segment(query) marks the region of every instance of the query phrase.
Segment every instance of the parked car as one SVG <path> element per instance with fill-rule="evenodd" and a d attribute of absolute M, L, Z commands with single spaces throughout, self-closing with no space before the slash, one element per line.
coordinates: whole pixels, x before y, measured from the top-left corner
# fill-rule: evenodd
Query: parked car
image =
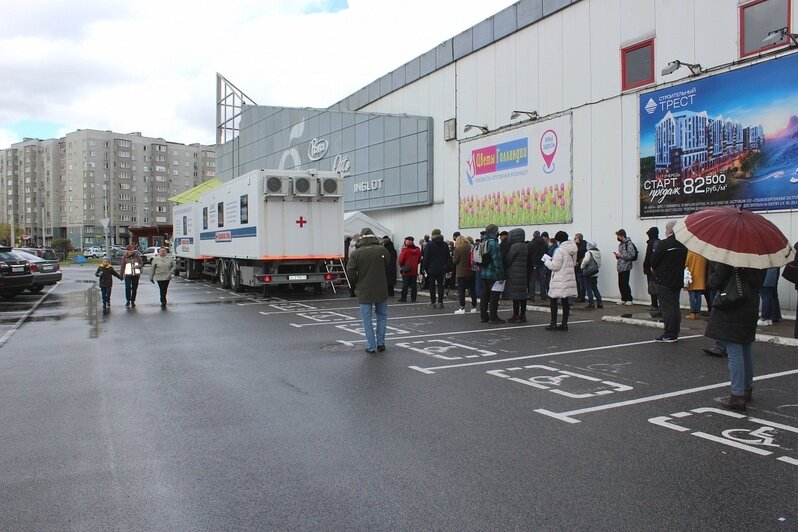
<path fill-rule="evenodd" d="M 19 250 L 35 255 L 40 258 L 48 260 L 58 260 L 58 256 L 56 252 L 51 248 L 34 248 L 23 247 L 19 248 L 14 248 L 14 251 Z"/>
<path fill-rule="evenodd" d="M 89 247 L 83 251 L 83 256 L 87 258 L 97 258 L 105 256 L 105 249 L 101 247 Z"/>
<path fill-rule="evenodd" d="M 62 280 L 62 273 L 60 269 L 60 264 L 58 260 L 49 260 L 27 252 L 18 247 L 13 250 L 14 254 L 26 260 L 30 263 L 30 270 L 33 275 L 33 284 L 27 289 L 33 293 L 40 292 L 45 286 L 56 284 Z"/>
<path fill-rule="evenodd" d="M 4 246 L 0 248 L 0 298 L 9 299 L 14 297 L 24 290 L 29 288 L 33 283 L 33 276 L 29 261 L 21 258 L 14 253 L 10 247 Z"/>
<path fill-rule="evenodd" d="M 153 258 L 159 254 L 159 250 L 164 246 L 156 246 L 154 247 L 150 247 L 146 248 L 142 255 L 142 259 L 144 264 L 151 264 Z M 171 249 L 167 247 L 167 255 L 170 256 L 171 254 Z"/>

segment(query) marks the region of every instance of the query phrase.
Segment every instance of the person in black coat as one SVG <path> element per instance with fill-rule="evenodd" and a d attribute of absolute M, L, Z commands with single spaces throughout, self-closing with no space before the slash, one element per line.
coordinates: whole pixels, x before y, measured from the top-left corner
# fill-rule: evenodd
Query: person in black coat
<path fill-rule="evenodd" d="M 432 237 L 423 250 L 422 267 L 426 275 L 429 279 L 429 287 L 431 299 L 431 306 L 434 308 L 443 308 L 444 287 L 446 268 L 449 261 L 450 254 L 448 245 L 444 241 L 440 230 L 436 229 L 432 231 Z"/>
<path fill-rule="evenodd" d="M 658 242 L 651 256 L 650 263 L 653 273 L 653 281 L 657 288 L 658 300 L 664 323 L 664 334 L 656 338 L 657 341 L 666 342 L 675 342 L 678 338 L 681 319 L 681 312 L 679 306 L 679 298 L 684 285 L 684 270 L 688 250 L 684 245 L 677 241 L 673 232 L 676 221 L 668 221 L 665 231 L 666 238 Z"/>
<path fill-rule="evenodd" d="M 723 406 L 732 410 L 745 411 L 747 402 L 751 400 L 754 374 L 753 370 L 752 345 L 755 339 L 759 309 L 759 291 L 763 283 L 765 271 L 745 268 L 737 268 L 721 263 L 714 263 L 714 267 L 708 278 L 710 289 L 720 291 L 724 289 L 729 281 L 737 275 L 748 296 L 740 303 L 728 309 L 719 308 L 717 303 L 713 305 L 705 335 L 716 340 L 718 345 L 728 354 L 728 364 L 731 382 L 731 395 L 722 401 Z"/>
<path fill-rule="evenodd" d="M 651 258 L 657 246 L 660 241 L 659 236 L 659 231 L 657 227 L 651 227 L 646 233 L 648 237 L 646 244 L 646 249 L 643 264 L 643 272 L 647 279 L 647 283 L 651 283 L 653 278 L 653 273 L 651 267 Z M 659 308 L 658 295 L 656 293 L 650 294 L 651 302 L 651 310 L 658 310 Z"/>
<path fill-rule="evenodd" d="M 388 295 L 393 298 L 397 277 L 397 252 L 393 243 L 389 236 L 383 236 L 383 245 L 389 254 L 389 262 L 386 268 L 386 273 L 388 288 Z"/>

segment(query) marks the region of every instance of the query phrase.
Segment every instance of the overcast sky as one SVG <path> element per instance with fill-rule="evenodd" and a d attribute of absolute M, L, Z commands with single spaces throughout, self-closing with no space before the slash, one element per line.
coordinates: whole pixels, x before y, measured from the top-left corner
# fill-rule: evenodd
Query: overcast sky
<path fill-rule="evenodd" d="M 134 0 L 0 0 L 0 150 L 25 137 L 57 138 L 77 129 L 98 129 L 126 133 L 132 131 L 177 142 L 215 143 L 215 72 L 219 72 L 260 105 L 328 107 L 385 74 L 510 5 L 515 0 Z"/>

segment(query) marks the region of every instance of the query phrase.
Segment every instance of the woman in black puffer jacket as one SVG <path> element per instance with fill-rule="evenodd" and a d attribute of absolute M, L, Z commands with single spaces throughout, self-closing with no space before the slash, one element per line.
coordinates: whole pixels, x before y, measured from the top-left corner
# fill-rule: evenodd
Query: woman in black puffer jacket
<path fill-rule="evenodd" d="M 505 291 L 513 303 L 513 316 L 507 321 L 512 323 L 519 322 L 526 322 L 529 268 L 527 263 L 528 255 L 528 248 L 525 242 L 525 231 L 519 227 L 510 231 L 508 235 L 509 248 L 504 260 L 506 279 Z"/>
<path fill-rule="evenodd" d="M 730 279 L 736 274 L 747 287 L 748 296 L 745 301 L 729 309 L 719 309 L 717 305 L 713 305 L 705 335 L 718 341 L 718 345 L 728 353 L 728 364 L 731 380 L 731 395 L 722 401 L 723 406 L 733 410 L 744 411 L 751 398 L 754 372 L 753 373 L 752 345 L 755 339 L 759 307 L 759 293 L 766 271 L 746 268 L 736 268 L 720 263 L 715 263 L 708 279 L 708 287 L 713 290 L 722 290 Z"/>

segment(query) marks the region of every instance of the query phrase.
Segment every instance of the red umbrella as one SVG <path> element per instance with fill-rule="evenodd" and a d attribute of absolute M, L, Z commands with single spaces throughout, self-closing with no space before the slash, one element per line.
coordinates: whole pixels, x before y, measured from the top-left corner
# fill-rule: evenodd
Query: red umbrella
<path fill-rule="evenodd" d="M 745 267 L 759 269 L 782 266 L 791 261 L 794 251 L 791 244 L 777 226 L 762 216 L 749 211 L 732 207 L 712 207 L 691 214 L 676 223 L 674 230 L 676 238 L 690 250 L 708 259 L 736 267 Z"/>

